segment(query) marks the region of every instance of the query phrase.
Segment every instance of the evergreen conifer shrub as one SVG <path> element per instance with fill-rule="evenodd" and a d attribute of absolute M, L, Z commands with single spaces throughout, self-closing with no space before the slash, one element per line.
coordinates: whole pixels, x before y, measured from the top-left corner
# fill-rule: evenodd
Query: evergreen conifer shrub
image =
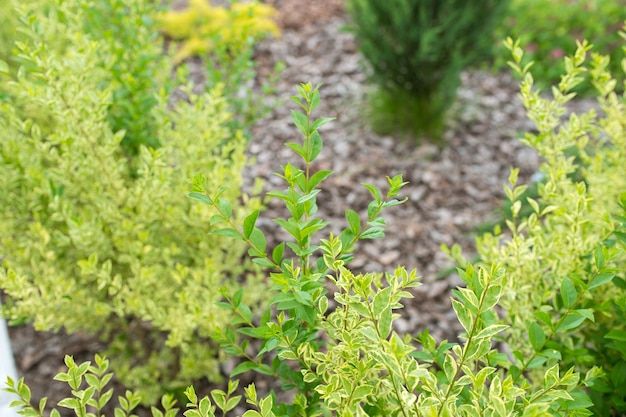
<path fill-rule="evenodd" d="M 462 70 L 488 57 L 495 42 L 492 35 L 494 29 L 505 16 L 508 0 L 480 0 L 476 1 L 452 0 L 348 0 L 348 12 L 352 20 L 351 29 L 355 34 L 362 54 L 368 64 L 370 79 L 379 88 L 372 98 L 368 116 L 376 129 L 384 133 L 407 131 L 411 133 L 428 134 L 436 137 L 442 130 L 446 112 L 454 101 Z"/>
<path fill-rule="evenodd" d="M 252 304 L 262 291 L 253 266 L 240 260 L 245 247 L 216 236 L 206 240 L 211 214 L 186 201 L 187 179 L 199 171 L 207 172 L 207 187 L 229 186 L 224 195 L 254 209 L 259 203 L 241 195 L 241 171 L 246 165 L 244 136 L 229 128 L 228 102 L 219 86 L 206 93 L 196 94 L 183 85 L 188 100 L 171 105 L 166 85 L 173 64 L 164 58 L 148 63 L 141 60 L 161 51 L 153 33 L 141 27 L 146 3 L 141 0 L 126 1 L 112 18 L 128 36 L 118 38 L 115 33 L 101 33 L 105 26 L 92 26 L 92 19 L 105 19 L 94 10 L 105 2 L 47 1 L 34 3 L 12 2 L 21 22 L 15 60 L 20 66 L 9 86 L 13 95 L 0 102 L 0 208 L 2 219 L 0 223 L 0 286 L 8 296 L 5 313 L 13 321 L 33 320 L 36 329 L 78 331 L 97 334 L 110 346 L 108 351 L 123 382 L 140 390 L 143 400 L 149 402 L 163 393 L 201 377 L 219 380 L 218 355 L 208 342 L 209 335 L 232 320 L 229 313 L 215 306 L 221 286 L 233 291 L 242 284 L 258 289 L 249 294 Z M 22 103 L 46 110 L 50 124 L 24 113 Z M 134 124 L 146 127 L 135 115 L 152 126 L 133 133 Z M 134 66 L 138 71 L 126 72 L 118 63 Z M 235 218 L 244 208 L 237 206 L 231 210 Z M 150 105 L 133 102 L 139 96 Z M 115 0 L 105 6 L 121 7 Z M 139 105 L 135 110 L 126 109 L 132 103 Z M 143 57 L 135 62 L 134 53 Z"/>

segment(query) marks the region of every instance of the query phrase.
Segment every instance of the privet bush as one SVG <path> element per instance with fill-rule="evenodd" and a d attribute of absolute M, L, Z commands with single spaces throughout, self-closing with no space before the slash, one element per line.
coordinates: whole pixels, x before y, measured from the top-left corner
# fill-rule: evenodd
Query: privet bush
<path fill-rule="evenodd" d="M 217 210 L 211 221 L 215 227 L 210 234 L 229 237 L 246 242 L 254 262 L 272 269 L 271 303 L 277 311 L 267 309 L 258 318 L 245 300 L 243 287 L 231 295 L 224 291 L 225 301 L 220 304 L 237 317 L 219 334 L 226 352 L 244 359 L 232 372 L 231 377 L 250 370 L 274 377 L 282 389 L 296 391 L 292 402 L 282 403 L 274 396 L 258 397 L 254 383 L 245 388 L 245 395 L 252 408 L 244 413 L 245 417 L 302 416 L 586 416 L 589 400 L 578 388 L 579 376 L 573 369 L 561 370 L 557 364 L 544 368 L 540 378 L 534 380 L 507 370 L 508 358 L 491 347 L 493 338 L 508 326 L 499 323 L 495 310 L 504 289 L 505 271 L 498 266 L 475 268 L 470 265 L 459 272 L 467 287 L 455 290 L 453 306 L 465 331 L 460 337 L 461 343 L 436 342 L 426 330 L 416 337 L 397 334 L 393 329 L 393 321 L 402 305 L 400 300 L 411 296 L 409 290 L 419 284 L 416 273 L 400 267 L 391 273 L 354 275 L 347 267 L 360 240 L 383 237 L 385 224 L 381 211 L 402 203 L 397 197 L 404 184 L 400 175 L 388 178 L 389 188 L 385 194 L 371 184 L 363 184 L 372 193 L 372 201 L 363 215 L 346 209 L 347 227 L 338 235 L 317 241 L 316 236 L 328 223 L 315 216 L 320 185 L 332 172 L 312 170 L 312 164 L 324 145 L 318 131 L 330 118 L 313 119 L 312 113 L 320 101 L 318 87 L 303 83 L 295 100 L 304 112 L 293 111 L 292 119 L 304 138 L 303 142 L 286 144 L 303 160 L 300 164 L 286 164 L 280 174 L 288 188 L 269 193 L 284 202 L 290 214 L 290 219 L 275 219 L 293 238 L 268 252 L 264 233 L 255 226 L 260 211 L 255 210 L 239 225 L 232 220 L 231 207 L 223 188 L 210 192 L 202 175 L 194 178 L 194 191 L 188 196 Z M 83 415 L 87 409 L 99 411 L 112 395 L 105 389 L 107 361 L 96 356 L 96 367 L 86 363 L 78 365 L 67 357 L 68 372 L 56 376 L 72 386 L 73 397 L 63 400 L 60 406 L 74 409 L 77 415 Z M 243 397 L 235 394 L 237 382 L 230 381 L 227 391 L 216 390 L 200 400 L 191 386 L 185 393 L 189 401 L 185 417 L 206 417 L 225 414 L 236 407 Z M 8 391 L 20 396 L 13 405 L 24 406 L 24 414 L 38 416 L 42 413 L 30 405 L 30 392 L 22 381 L 8 381 Z M 131 392 L 120 400 L 116 416 L 127 416 L 138 401 Z M 261 340 L 260 349 L 253 353 L 247 339 L 240 342 L 241 335 Z M 163 397 L 165 415 L 175 414 L 171 397 Z M 335 293 L 329 297 L 327 283 L 332 283 Z M 163 416 L 162 412 L 153 407 L 153 416 Z"/>
<path fill-rule="evenodd" d="M 488 57 L 495 42 L 492 36 L 493 30 L 505 14 L 508 0 L 483 0 L 470 2 L 459 0 L 395 0 L 389 1 L 365 0 L 349 0 L 347 4 L 352 23 L 351 29 L 355 33 L 361 53 L 369 65 L 371 81 L 380 88 L 371 98 L 371 109 L 367 115 L 376 130 L 385 133 L 407 132 L 438 136 L 442 129 L 446 111 L 454 101 L 462 70 Z"/>
<path fill-rule="evenodd" d="M 615 94 L 616 82 L 607 70 L 609 58 L 592 53 L 590 67 L 585 66 L 585 58 L 590 48 L 586 43 L 580 43 L 574 56 L 565 60 L 566 74 L 552 91 L 552 99 L 546 98 L 533 88 L 533 80 L 528 65 L 522 66 L 523 53 L 518 44 L 508 41 L 507 46 L 512 49 L 515 62 L 513 66 L 523 77 L 521 97 L 531 120 L 535 122 L 538 133 L 525 135 L 524 142 L 536 149 L 545 160 L 541 168 L 546 180 L 538 185 L 539 200 L 527 199 L 534 212 L 525 218 L 518 215 L 522 203 L 520 197 L 527 187 L 516 183 L 516 170 L 511 173 L 511 186 L 505 190 L 513 206 L 513 219 L 507 222 L 508 236 L 497 231 L 478 240 L 479 252 L 486 264 L 498 263 L 507 269 L 507 284 L 501 304 L 506 311 L 506 321 L 511 327 L 504 336 L 515 357 L 513 372 L 518 373 L 560 361 L 583 371 L 589 371 L 589 382 L 596 414 L 604 416 L 626 411 L 626 362 L 624 308 L 626 301 L 624 274 L 626 263 L 624 224 L 624 208 L 626 204 L 626 180 L 623 163 L 626 158 L 626 113 L 624 96 Z M 575 96 L 571 91 L 582 80 L 584 72 L 589 72 L 591 81 L 597 90 L 600 115 L 594 109 L 582 114 L 571 114 L 563 121 L 566 114 L 565 104 Z M 626 71 L 626 59 L 621 64 Z"/>
<path fill-rule="evenodd" d="M 215 306 L 221 286 L 234 290 L 242 284 L 252 287 L 250 303 L 262 290 L 251 266 L 241 262 L 243 245 L 216 237 L 206 238 L 210 214 L 181 197 L 188 189 L 187 179 L 200 170 L 207 173 L 207 187 L 215 188 L 228 183 L 224 196 L 245 203 L 232 210 L 236 217 L 243 206 L 256 207 L 257 201 L 247 201 L 240 193 L 245 143 L 241 134 L 235 135 L 227 125 L 231 117 L 220 87 L 206 94 L 195 94 L 185 87 L 188 100 L 179 102 L 172 110 L 161 81 L 170 73 L 171 64 L 161 59 L 131 74 L 112 67 L 121 60 L 130 64 L 133 53 L 148 54 L 159 49 L 148 32 L 138 28 L 135 37 L 116 38 L 100 33 L 103 28 L 84 30 L 97 15 L 84 14 L 98 7 L 120 5 L 116 2 L 66 1 L 49 1 L 46 8 L 35 7 L 23 11 L 20 42 L 16 46 L 21 67 L 10 88 L 19 95 L 18 101 L 6 100 L 1 103 L 0 182 L 1 193 L 0 256 L 4 265 L 0 272 L 0 286 L 8 296 L 5 313 L 13 320 L 33 320 L 36 328 L 87 332 L 100 335 L 110 346 L 109 352 L 123 382 L 139 388 L 146 402 L 199 376 L 219 379 L 216 352 L 206 341 L 210 334 L 230 321 L 230 313 Z M 118 120 L 111 117 L 112 111 L 128 99 L 117 97 L 121 90 L 153 101 L 140 116 L 151 122 L 152 128 L 135 134 L 136 157 L 122 145 L 127 133 L 117 124 L 134 123 L 130 111 Z M 139 24 L 144 1 L 125 1 L 125 14 L 110 18 L 127 31 Z M 16 103 L 25 103 L 45 109 L 54 121 L 45 126 L 25 116 Z M 162 144 L 157 149 L 144 146 L 148 143 Z M 137 80 L 132 77 L 153 77 L 157 78 Z M 149 141 L 142 134 L 153 135 Z"/>
<path fill-rule="evenodd" d="M 338 236 L 315 238 L 328 224 L 316 215 L 316 201 L 324 181 L 332 172 L 312 169 L 323 145 L 318 129 L 330 120 L 311 116 L 320 101 L 318 87 L 302 84 L 295 99 L 303 111 L 293 111 L 292 120 L 304 138 L 301 143 L 287 143 L 302 161 L 284 166 L 280 173 L 287 188 L 269 193 L 284 202 L 290 218 L 274 220 L 293 238 L 269 250 L 263 232 L 255 226 L 260 212 L 254 209 L 239 225 L 234 219 L 225 188 L 208 189 L 205 176 L 195 176 L 189 197 L 206 204 L 213 215 L 211 234 L 246 242 L 254 262 L 271 269 L 271 308 L 257 314 L 244 298 L 244 288 L 225 294 L 221 306 L 236 315 L 234 320 L 217 334 L 228 354 L 243 358 L 231 376 L 251 370 L 274 377 L 282 389 L 296 391 L 291 402 L 281 402 L 274 394 L 260 398 L 253 383 L 244 390 L 250 409 L 244 417 L 314 416 L 589 416 L 592 403 L 583 389 L 590 388 L 600 415 L 608 415 L 622 406 L 614 396 L 601 396 L 607 386 L 620 384 L 622 357 L 607 354 L 623 352 L 623 291 L 623 259 L 626 242 L 626 195 L 617 193 L 624 188 L 623 177 L 612 176 L 620 160 L 624 141 L 623 102 L 611 90 L 612 81 L 602 69 L 603 58 L 594 57 L 594 73 L 606 117 L 592 124 L 595 114 L 573 115 L 560 129 L 562 104 L 581 70 L 587 44 L 582 44 L 575 56 L 567 61 L 568 70 L 552 100 L 543 99 L 531 89 L 532 77 L 520 64 L 522 51 L 511 41 L 515 65 L 524 75 L 521 95 L 541 133 L 527 136 L 526 141 L 541 150 L 546 160 L 543 167 L 549 179 L 540 188 L 540 199 L 528 202 L 537 212 L 524 221 L 510 220 L 511 238 L 489 237 L 480 240 L 483 262 L 458 269 L 465 286 L 454 291 L 453 307 L 464 330 L 458 343 L 434 340 L 426 330 L 418 335 L 398 335 L 392 325 L 411 289 L 419 284 L 417 274 L 400 267 L 388 274 L 354 274 L 347 268 L 360 240 L 384 236 L 383 210 L 404 202 L 397 198 L 404 184 L 400 175 L 389 178 L 386 194 L 371 184 L 363 184 L 373 196 L 365 214 L 346 209 L 346 226 Z M 95 366 L 66 361 L 70 371 L 57 376 L 71 385 L 74 395 L 60 404 L 81 414 L 86 406 L 97 409 L 112 396 L 103 388 L 107 362 L 97 356 Z M 202 400 L 189 387 L 186 417 L 226 416 L 243 398 L 235 393 L 237 382 L 230 382 L 226 391 L 216 390 Z M 26 415 L 42 415 L 29 405 L 29 391 L 22 381 L 8 381 Z M 520 205 L 516 198 L 522 192 L 513 169 L 508 190 L 515 214 Z M 576 167 L 563 148 L 580 144 L 582 166 Z M 606 368 L 593 368 L 582 379 L 579 372 L 589 354 Z M 138 400 L 128 392 L 115 416 L 125 416 Z M 580 168 L 585 180 L 575 183 L 569 173 Z M 499 334 L 507 336 L 501 350 L 493 348 Z M 174 413 L 171 398 L 162 400 L 166 413 Z M 607 194 L 593 194 L 600 186 Z M 153 408 L 154 416 L 164 415 Z M 249 343 L 249 337 L 262 343 Z"/>

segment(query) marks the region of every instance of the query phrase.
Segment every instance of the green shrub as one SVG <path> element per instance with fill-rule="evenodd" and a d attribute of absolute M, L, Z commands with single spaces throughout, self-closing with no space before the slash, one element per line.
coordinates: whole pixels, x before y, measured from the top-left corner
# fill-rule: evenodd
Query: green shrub
<path fill-rule="evenodd" d="M 610 56 L 611 60 L 609 67 L 611 73 L 619 80 L 624 80 L 621 70 L 621 60 L 624 56 L 620 48 L 620 40 L 615 34 L 626 19 L 626 0 L 513 0 L 510 9 L 510 16 L 498 30 L 499 36 L 502 40 L 508 36 L 520 40 L 525 45 L 526 55 L 535 62 L 533 74 L 539 85 L 543 87 L 558 83 L 565 70 L 562 57 L 572 55 L 576 48 L 576 42 L 585 39 L 592 43 L 597 52 Z M 593 86 L 588 82 L 584 81 L 576 87 L 576 91 L 590 95 L 594 94 Z M 497 62 L 497 67 L 504 68 L 509 55 L 505 53 Z"/>
<path fill-rule="evenodd" d="M 316 216 L 318 188 L 331 171 L 311 171 L 311 165 L 321 151 L 322 141 L 317 129 L 331 119 L 310 117 L 320 100 L 317 89 L 308 84 L 299 87 L 299 97 L 294 98 L 304 112 L 292 112 L 292 120 L 304 138 L 302 144 L 287 144 L 302 160 L 299 167 L 288 163 L 280 174 L 287 184 L 287 190 L 268 193 L 284 202 L 292 217 L 275 221 L 293 237 L 266 254 L 265 237 L 255 225 L 259 212 L 254 212 L 244 219 L 243 229 L 238 229 L 224 212 L 214 223 L 228 223 L 212 233 L 246 241 L 255 262 L 272 269 L 274 316 L 269 309 L 262 313 L 258 324 L 242 299 L 243 289 L 227 297 L 224 307 L 240 316 L 220 336 L 226 352 L 244 358 L 230 376 L 250 370 L 273 376 L 284 390 L 296 390 L 294 400 L 289 404 L 272 401 L 274 411 L 249 415 L 441 416 L 512 415 L 590 415 L 585 409 L 591 404 L 585 394 L 578 389 L 579 377 L 573 368 L 561 371 L 556 363 L 544 367 L 540 376 L 527 377 L 510 371 L 508 357 L 492 348 L 492 339 L 505 329 L 494 310 L 503 291 L 506 278 L 504 270 L 497 265 L 475 269 L 469 264 L 459 272 L 466 286 L 455 291 L 453 306 L 465 331 L 460 337 L 461 343 L 436 342 L 426 331 L 415 338 L 393 332 L 393 321 L 402 305 L 400 300 L 411 296 L 409 290 L 419 284 L 416 272 L 398 268 L 393 273 L 354 275 L 347 267 L 360 240 L 383 237 L 385 224 L 380 212 L 405 201 L 396 198 L 404 184 L 400 175 L 388 179 L 389 189 L 385 195 L 373 185 L 364 184 L 374 197 L 364 215 L 346 209 L 347 227 L 338 235 L 316 241 L 313 237 L 328 224 Z M 196 183 L 192 197 L 213 207 L 223 205 L 225 200 Z M 248 342 L 238 340 L 241 334 L 262 341 L 259 352 L 250 355 Z M 251 403 L 258 404 L 256 393 L 249 388 L 247 394 L 253 396 Z M 326 282 L 335 290 L 331 300 Z"/>
<path fill-rule="evenodd" d="M 517 186 L 515 170 L 510 177 L 511 187 L 505 190 L 512 205 L 513 218 L 507 222 L 508 235 L 497 230 L 478 240 L 479 253 L 486 264 L 499 263 L 507 270 L 507 284 L 501 304 L 507 311 L 506 321 L 511 327 L 504 338 L 511 348 L 516 359 L 512 371 L 519 374 L 558 360 L 583 372 L 589 371 L 589 383 L 597 416 L 626 411 L 626 391 L 623 385 L 626 365 L 623 342 L 626 326 L 623 320 L 626 297 L 624 275 L 626 260 L 623 210 L 626 203 L 626 180 L 622 164 L 626 157 L 626 122 L 625 99 L 615 93 L 616 82 L 608 71 L 608 57 L 592 54 L 590 69 L 584 66 L 585 58 L 590 47 L 580 43 L 574 57 L 565 59 L 567 74 L 552 91 L 553 99 L 545 98 L 533 87 L 533 79 L 527 66 L 522 69 L 523 50 L 509 40 L 507 45 L 513 52 L 515 60 L 514 67 L 523 77 L 521 97 L 531 120 L 535 122 L 538 134 L 526 134 L 524 142 L 536 149 L 545 160 L 541 168 L 546 180 L 538 185 L 538 199 L 526 199 L 534 211 L 526 218 L 519 216 L 525 185 Z M 583 79 L 582 74 L 588 71 L 597 91 L 602 117 L 593 110 L 583 114 L 570 114 L 564 122 L 565 104 L 575 96 L 570 92 Z M 571 156 L 573 147 L 577 158 Z"/>
<path fill-rule="evenodd" d="M 203 176 L 195 176 L 189 197 L 203 203 L 211 213 L 212 234 L 247 243 L 252 261 L 271 270 L 270 306 L 259 313 L 245 300 L 243 287 L 232 293 L 225 290 L 220 305 L 235 318 L 216 334 L 227 354 L 243 358 L 230 377 L 252 370 L 275 378 L 281 389 L 295 391 L 292 401 L 281 402 L 275 394 L 260 399 L 253 384 L 244 389 L 251 408 L 244 417 L 307 416 L 589 416 L 592 405 L 600 416 L 618 412 L 622 404 L 614 388 L 622 389 L 624 322 L 619 321 L 623 316 L 625 281 L 622 276 L 626 251 L 626 180 L 619 169 L 626 145 L 624 101 L 613 92 L 614 84 L 605 69 L 607 60 L 594 55 L 592 73 L 605 115 L 600 119 L 593 111 L 563 120 L 563 104 L 574 96 L 567 93 L 579 80 L 588 46 L 581 43 L 574 57 L 566 59 L 567 72 L 550 101 L 534 91 L 528 68 L 520 68 L 522 49 L 509 40 L 515 61 L 512 65 L 524 75 L 520 94 L 531 118 L 536 121 L 539 134 L 526 136 L 525 141 L 542 153 L 547 180 L 538 186 L 540 198 L 527 200 L 535 212 L 525 220 L 518 217 L 524 187 L 516 185 L 517 170 L 512 170 L 507 194 L 512 202 L 513 220 L 508 220 L 509 238 L 497 233 L 479 240 L 483 261 L 475 267 L 468 263 L 458 272 L 465 286 L 455 290 L 452 306 L 464 330 L 458 343 L 434 340 L 426 330 L 417 336 L 396 334 L 392 323 L 402 307 L 402 301 L 419 282 L 416 272 L 399 267 L 391 273 L 355 275 L 347 268 L 360 240 L 384 237 L 383 210 L 404 203 L 397 197 L 405 183 L 400 175 L 389 178 L 386 194 L 371 184 L 363 184 L 373 196 L 365 214 L 345 210 L 346 226 L 338 236 L 316 237 L 329 223 L 317 216 L 317 198 L 330 171 L 316 171 L 312 168 L 324 145 L 318 130 L 331 119 L 311 117 L 320 100 L 318 87 L 303 83 L 294 99 L 303 111 L 292 111 L 292 120 L 304 138 L 301 143 L 286 143 L 302 161 L 284 166 L 280 174 L 287 188 L 268 193 L 286 204 L 290 218 L 275 220 L 292 238 L 269 250 L 264 234 L 256 225 L 260 212 L 256 209 L 238 223 L 232 214 L 232 205 L 223 188 L 209 189 Z M 79 391 L 82 375 L 105 373 L 104 360 L 96 357 L 96 367 L 75 364 L 68 358 L 69 372 L 57 376 L 71 384 L 74 398 L 61 403 L 80 412 L 84 404 L 99 406 L 93 396 L 102 389 L 96 377 L 85 378 L 88 387 Z M 233 410 L 243 397 L 234 394 L 237 383 L 231 381 L 226 392 L 218 390 L 199 400 L 191 387 L 185 393 L 189 400 L 187 417 L 210 417 Z M 25 405 L 28 415 L 41 415 L 29 406 L 29 393 L 23 382 L 9 381 L 10 391 L 21 396 L 14 405 Z M 579 377 L 590 361 L 602 366 L 589 369 L 584 378 Z M 172 398 L 164 397 L 164 408 L 172 410 Z M 578 147 L 578 159 L 569 155 L 572 145 Z M 125 411 L 132 401 L 119 400 Z M 583 181 L 568 174 L 579 171 Z M 592 389 L 593 404 L 584 389 Z"/>
<path fill-rule="evenodd" d="M 368 112 L 368 118 L 372 120 L 374 128 L 384 133 L 407 131 L 414 134 L 428 134 L 436 136 L 441 133 L 446 111 L 454 101 L 462 70 L 479 62 L 489 56 L 494 43 L 492 36 L 493 29 L 505 15 L 508 0 L 484 0 L 471 2 L 456 0 L 396 0 L 383 2 L 375 0 L 350 0 L 347 4 L 352 23 L 351 30 L 355 33 L 362 54 L 369 65 L 371 81 L 380 88 L 371 98 L 372 109 Z"/>
<path fill-rule="evenodd" d="M 195 177 L 190 197 L 218 210 L 212 221 L 215 226 L 211 234 L 231 237 L 246 242 L 254 262 L 272 269 L 271 308 L 256 317 L 245 300 L 243 287 L 230 296 L 226 291 L 222 306 L 237 317 L 220 333 L 225 351 L 244 359 L 232 372 L 231 377 L 250 370 L 275 377 L 282 389 L 296 391 L 291 403 L 281 403 L 272 395 L 260 399 L 253 384 L 245 388 L 246 401 L 254 408 L 243 413 L 244 417 L 305 416 L 586 416 L 589 400 L 578 390 L 579 376 L 573 369 L 561 371 L 557 365 L 543 368 L 545 372 L 535 382 L 520 375 L 515 378 L 505 365 L 509 358 L 492 348 L 492 339 L 507 327 L 499 323 L 494 309 L 504 289 L 505 273 L 499 266 L 475 269 L 470 265 L 459 272 L 467 287 L 455 290 L 453 306 L 465 331 L 461 336 L 462 343 L 436 342 L 426 330 L 416 338 L 399 335 L 393 330 L 393 321 L 402 305 L 401 300 L 410 296 L 410 289 L 418 285 L 417 274 L 400 267 L 392 273 L 355 275 L 347 268 L 359 240 L 383 237 L 385 224 L 381 211 L 405 202 L 396 198 L 404 184 L 400 175 L 388 179 L 389 190 L 384 194 L 374 185 L 364 184 L 374 198 L 363 216 L 346 209 L 347 227 L 338 235 L 317 241 L 314 236 L 329 224 L 315 215 L 319 187 L 332 172 L 310 169 L 324 145 L 317 129 L 332 119 L 312 119 L 312 112 L 320 101 L 318 87 L 306 84 L 299 87 L 296 100 L 305 112 L 292 111 L 292 119 L 304 138 L 303 142 L 286 144 L 302 159 L 300 168 L 288 163 L 280 174 L 287 184 L 287 190 L 269 193 L 285 203 L 291 218 L 275 220 L 294 238 L 267 252 L 265 236 L 255 225 L 260 211 L 255 210 L 239 225 L 233 222 L 228 201 L 222 189 L 207 193 L 203 177 Z M 66 359 L 69 371 L 56 377 L 72 386 L 73 397 L 61 401 L 60 406 L 71 408 L 80 416 L 89 407 L 98 411 L 111 396 L 104 386 L 106 361 L 96 356 L 96 367 L 86 363 L 77 366 L 70 357 Z M 198 399 L 193 388 L 187 388 L 187 417 L 212 417 L 225 414 L 237 406 L 243 396 L 234 395 L 238 382 L 230 381 L 227 391 L 214 390 L 209 397 Z M 30 403 L 29 391 L 23 382 L 8 381 L 8 391 L 21 397 L 13 403 L 32 416 L 42 415 Z M 138 401 L 132 393 L 127 393 L 116 413 L 125 416 Z M 242 335 L 262 341 L 253 354 L 249 340 L 239 341 Z M 164 397 L 162 404 L 167 413 L 175 413 L 171 397 Z M 333 285 L 335 306 L 331 307 L 326 282 Z M 153 407 L 153 416 L 162 416 L 161 412 Z"/>
<path fill-rule="evenodd" d="M 129 130 L 120 130 L 110 113 L 127 99 L 119 98 L 118 70 L 107 64 L 118 62 L 117 47 L 131 53 L 150 54 L 160 48 L 148 31 L 137 29 L 137 36 L 116 39 L 130 44 L 125 48 L 95 30 L 83 31 L 90 19 L 84 14 L 101 3 L 65 0 L 47 3 L 47 9 L 35 5 L 23 15 L 18 60 L 22 66 L 10 87 L 18 99 L 2 101 L 0 160 L 1 213 L 0 234 L 0 255 L 3 259 L 0 286 L 9 297 L 5 313 L 13 320 L 34 320 L 36 329 L 66 329 L 71 332 L 80 330 L 100 335 L 110 345 L 109 351 L 122 380 L 130 386 L 139 387 L 146 402 L 201 376 L 219 380 L 218 357 L 207 340 L 210 334 L 230 321 L 229 314 L 213 305 L 220 298 L 219 287 L 234 289 L 241 284 L 262 288 L 251 264 L 241 263 L 244 246 L 216 237 L 205 239 L 211 215 L 176 195 L 184 195 L 188 186 L 186 180 L 200 170 L 208 173 L 207 187 L 215 188 L 228 183 L 224 195 L 254 209 L 259 204 L 240 195 L 241 171 L 245 165 L 245 138 L 229 129 L 228 103 L 218 86 L 206 94 L 195 94 L 183 86 L 189 100 L 178 102 L 173 110 L 161 80 L 170 74 L 171 64 L 166 60 L 155 61 L 150 71 L 137 70 L 135 77 L 156 77 L 123 86 L 135 97 L 149 97 L 154 101 L 141 116 L 150 121 L 158 149 L 146 148 L 143 136 L 137 143 L 137 156 L 130 155 L 122 144 Z M 125 15 L 111 18 L 121 25 L 138 25 L 144 5 L 143 1 L 126 1 Z M 45 109 L 55 123 L 46 125 L 27 117 L 17 103 L 27 103 Z M 250 303 L 263 292 L 251 290 Z M 235 216 L 244 209 L 238 208 L 232 210 Z M 208 226 L 197 227 L 198 220 Z M 155 88 L 143 88 L 156 82 Z"/>
<path fill-rule="evenodd" d="M 101 42 L 98 66 L 106 69 L 107 77 L 101 80 L 102 84 L 110 87 L 113 95 L 108 114 L 108 121 L 113 131 L 126 130 L 121 144 L 129 154 L 136 155 L 141 145 L 156 148 L 160 146 L 157 134 L 158 126 L 153 110 L 157 103 L 156 93 L 168 94 L 170 89 L 167 81 L 169 76 L 167 64 L 162 65 L 159 61 L 164 60 L 161 45 L 155 41 L 158 34 L 153 16 L 156 12 L 155 1 L 134 1 L 131 14 L 125 0 L 93 0 L 82 2 L 85 32 Z"/>

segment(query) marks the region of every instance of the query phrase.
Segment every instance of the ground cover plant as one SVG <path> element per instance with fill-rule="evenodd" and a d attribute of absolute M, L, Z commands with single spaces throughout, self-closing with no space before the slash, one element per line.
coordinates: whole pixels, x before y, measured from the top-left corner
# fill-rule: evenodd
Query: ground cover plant
<path fill-rule="evenodd" d="M 169 199 L 188 190 L 187 178 L 202 170 L 209 175 L 211 188 L 227 183 L 233 186 L 224 194 L 241 203 L 233 209 L 234 216 L 246 206 L 256 208 L 259 201 L 240 195 L 241 171 L 245 165 L 245 137 L 230 125 L 229 102 L 218 84 L 206 92 L 193 93 L 192 87 L 171 76 L 173 64 L 163 53 L 156 29 L 150 22 L 156 10 L 153 1 L 48 1 L 29 2 L 12 1 L 18 36 L 4 82 L 10 92 L 0 103 L 1 144 L 0 149 L 1 216 L 0 233 L 0 285 L 7 297 L 4 313 L 14 324 L 32 320 L 36 328 L 97 334 L 106 342 L 119 377 L 148 402 L 199 377 L 220 378 L 217 353 L 207 340 L 212 331 L 230 321 L 229 313 L 216 307 L 220 285 L 233 290 L 242 284 L 255 288 L 264 288 L 252 265 L 242 261 L 244 246 L 206 238 L 206 227 L 196 227 L 196 221 L 210 222 L 205 213 L 185 199 Z M 169 98 L 174 87 L 180 88 L 187 99 L 172 105 Z"/>
<path fill-rule="evenodd" d="M 519 38 L 525 46 L 526 55 L 534 61 L 533 74 L 538 83 L 543 87 L 547 87 L 558 82 L 564 71 L 563 57 L 572 54 L 576 48 L 576 42 L 585 39 L 592 43 L 596 52 L 610 56 L 609 70 L 620 83 L 624 79 L 621 70 L 621 59 L 625 56 L 620 48 L 621 42 L 616 33 L 626 19 L 626 2 L 622 0 L 512 0 L 509 15 L 498 30 L 500 40 L 508 37 Z M 590 82 L 584 81 L 575 88 L 579 93 L 594 94 L 594 89 Z M 508 60 L 508 53 L 504 49 L 496 66 L 500 69 L 504 69 Z M 621 84 L 616 87 L 621 90 Z"/>
<path fill-rule="evenodd" d="M 505 16 L 508 2 L 490 0 L 469 2 L 453 0 L 439 1 L 396 0 L 383 2 L 373 0 L 349 0 L 346 7 L 353 22 L 350 27 L 359 44 L 359 48 L 368 65 L 370 80 L 379 88 L 371 96 L 367 116 L 375 130 L 381 133 L 398 133 L 407 132 L 411 135 L 427 135 L 436 140 L 442 132 L 446 113 L 454 101 L 462 70 L 484 61 L 490 57 L 494 44 L 493 31 Z"/>

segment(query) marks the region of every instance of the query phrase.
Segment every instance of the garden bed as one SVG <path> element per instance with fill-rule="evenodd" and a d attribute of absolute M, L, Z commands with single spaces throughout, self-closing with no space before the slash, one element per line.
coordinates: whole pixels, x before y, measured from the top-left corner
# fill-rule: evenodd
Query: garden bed
<path fill-rule="evenodd" d="M 291 122 L 289 97 L 295 93 L 295 85 L 304 82 L 321 83 L 322 104 L 315 113 L 317 117 L 335 117 L 335 121 L 323 128 L 324 150 L 315 168 L 334 170 L 318 200 L 320 215 L 337 228 L 345 224 L 344 211 L 348 207 L 358 211 L 367 209 L 369 194 L 359 183 L 369 183 L 385 187 L 385 176 L 403 175 L 408 184 L 401 193 L 409 199 L 406 203 L 387 212 L 386 238 L 361 244 L 352 265 L 356 271 L 391 271 L 399 264 L 416 269 L 426 283 L 415 291 L 415 298 L 407 302 L 404 317 L 395 323 L 399 331 L 415 334 L 427 327 L 437 340 L 454 338 L 461 331 L 449 301 L 450 289 L 460 284 L 458 277 L 449 271 L 453 264 L 440 249 L 441 245 L 459 244 L 470 259 L 474 251 L 474 237 L 478 226 L 498 219 L 497 212 L 504 194 L 501 188 L 508 178 L 510 166 L 519 166 L 521 182 L 529 182 L 541 163 L 535 152 L 516 140 L 532 127 L 517 96 L 517 81 L 509 74 L 494 74 L 482 71 L 466 72 L 444 136 L 443 146 L 412 140 L 374 134 L 360 116 L 364 97 L 368 90 L 354 37 L 343 29 L 347 20 L 340 1 L 326 0 L 306 2 L 274 0 L 274 4 L 281 12 L 279 19 L 283 33 L 281 38 L 266 40 L 258 45 L 256 54 L 261 73 L 268 73 L 278 60 L 287 64 L 279 79 L 274 99 L 277 106 L 269 115 L 254 126 L 249 151 L 251 166 L 245 173 L 246 187 L 250 191 L 258 178 L 265 182 L 264 191 L 282 186 L 280 179 L 272 174 L 288 161 L 292 151 L 282 145 L 298 136 Z M 70 353 L 78 360 L 88 360 L 103 347 L 93 337 L 36 332 L 29 326 L 11 327 L 10 334 L 18 370 L 32 389 L 34 402 L 45 394 L 53 405 L 67 394 L 64 384 L 52 382 L 52 377 L 64 369 L 63 356 Z M 282 206 L 270 200 L 257 225 L 266 231 L 270 247 L 284 237 L 270 218 L 287 217 Z M 193 60 L 191 77 L 202 83 L 202 63 Z M 585 107 L 585 101 L 574 103 Z M 265 388 L 271 388 L 268 378 Z"/>

